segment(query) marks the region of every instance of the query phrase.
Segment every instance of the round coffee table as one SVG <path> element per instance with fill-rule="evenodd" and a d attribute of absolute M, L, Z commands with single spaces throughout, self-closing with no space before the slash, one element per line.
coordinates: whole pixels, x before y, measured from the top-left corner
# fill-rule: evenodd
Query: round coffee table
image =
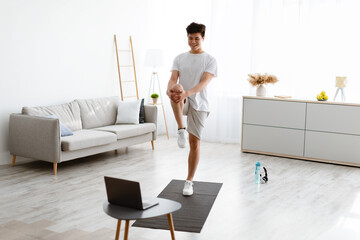
<path fill-rule="evenodd" d="M 104 202 L 103 207 L 104 212 L 110 216 L 114 218 L 118 219 L 117 228 L 115 238 L 115 240 L 119 240 L 120 232 L 121 221 L 125 219 L 125 227 L 124 240 L 128 240 L 129 224 L 129 220 L 137 220 L 156 217 L 164 215 L 167 215 L 171 236 L 173 240 L 175 239 L 174 228 L 172 216 L 172 212 L 178 211 L 181 207 L 181 204 L 175 201 L 170 200 L 161 198 L 154 198 L 160 203 L 156 205 L 145 210 L 141 210 L 124 207 L 117 205 L 112 204 L 107 201 Z"/>

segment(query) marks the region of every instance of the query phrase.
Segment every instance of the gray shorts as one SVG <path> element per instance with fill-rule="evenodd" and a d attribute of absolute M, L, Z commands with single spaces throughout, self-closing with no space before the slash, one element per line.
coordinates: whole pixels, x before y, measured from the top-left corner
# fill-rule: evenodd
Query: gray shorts
<path fill-rule="evenodd" d="M 205 125 L 205 121 L 209 114 L 209 112 L 203 111 L 198 111 L 193 108 L 190 103 L 189 99 L 186 99 L 183 110 L 183 115 L 187 116 L 187 131 L 199 139 L 201 139 L 201 135 Z"/>

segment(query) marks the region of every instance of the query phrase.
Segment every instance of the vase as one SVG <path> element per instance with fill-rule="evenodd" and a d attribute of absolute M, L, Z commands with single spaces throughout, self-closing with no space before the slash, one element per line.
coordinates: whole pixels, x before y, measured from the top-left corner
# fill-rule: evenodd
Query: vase
<path fill-rule="evenodd" d="M 256 96 L 263 97 L 267 96 L 266 95 L 266 89 L 263 85 L 259 85 L 256 90 Z"/>
<path fill-rule="evenodd" d="M 153 102 L 154 105 L 155 103 L 156 105 L 158 98 L 152 98 Z"/>

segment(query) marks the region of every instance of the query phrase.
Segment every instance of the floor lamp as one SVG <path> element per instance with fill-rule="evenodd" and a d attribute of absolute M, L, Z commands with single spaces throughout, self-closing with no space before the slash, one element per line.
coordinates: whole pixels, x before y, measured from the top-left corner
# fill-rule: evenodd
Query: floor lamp
<path fill-rule="evenodd" d="M 149 49 L 146 54 L 145 63 L 145 67 L 152 67 L 153 69 L 150 82 L 148 96 L 146 97 L 150 98 L 151 94 L 156 92 L 158 89 L 159 99 L 160 97 L 160 102 L 156 103 L 150 103 L 149 101 L 149 104 L 156 105 L 161 105 L 162 107 L 164 118 L 166 129 L 168 140 L 169 138 L 168 129 L 165 114 L 162 95 L 160 83 L 158 73 L 156 70 L 157 68 L 162 66 L 163 64 L 163 55 L 161 50 L 157 49 Z"/>

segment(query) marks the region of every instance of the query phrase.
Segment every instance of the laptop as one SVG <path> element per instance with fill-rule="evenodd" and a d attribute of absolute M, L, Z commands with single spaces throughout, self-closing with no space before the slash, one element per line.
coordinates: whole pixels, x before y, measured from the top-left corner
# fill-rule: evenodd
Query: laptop
<path fill-rule="evenodd" d="M 140 187 L 140 183 L 138 182 L 121 179 L 105 176 L 104 178 L 105 182 L 108 200 L 109 203 L 125 207 L 143 210 L 147 209 L 158 204 L 159 203 L 156 199 L 152 199 L 142 198 L 141 193 Z"/>

